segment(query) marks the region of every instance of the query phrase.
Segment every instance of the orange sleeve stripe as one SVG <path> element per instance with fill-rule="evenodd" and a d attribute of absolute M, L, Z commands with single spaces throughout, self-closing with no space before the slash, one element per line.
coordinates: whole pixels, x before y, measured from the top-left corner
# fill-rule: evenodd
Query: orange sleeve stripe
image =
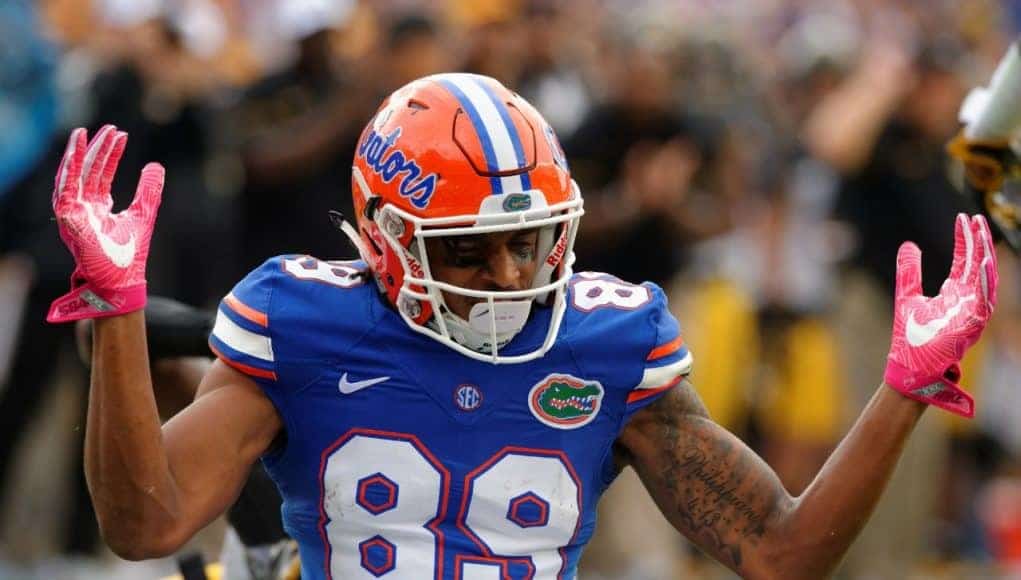
<path fill-rule="evenodd" d="M 235 369 L 247 375 L 274 380 L 278 380 L 275 372 L 258 368 L 235 361 L 226 356 L 212 344 L 211 340 L 209 346 L 216 356 L 225 363 Z"/>
<path fill-rule="evenodd" d="M 263 327 L 268 327 L 268 320 L 267 315 L 252 308 L 243 303 L 232 294 L 228 294 L 224 300 L 229 307 L 241 316 L 250 321 Z"/>
<path fill-rule="evenodd" d="M 680 349 L 683 344 L 683 339 L 679 335 L 677 338 L 665 344 L 659 346 L 653 349 L 648 356 L 646 360 L 650 361 L 658 359 L 673 353 Z"/>
<path fill-rule="evenodd" d="M 664 392 L 678 384 L 684 377 L 684 375 L 680 375 L 663 385 L 658 387 L 647 389 L 641 389 L 633 391 L 629 394 L 626 402 L 629 404 L 637 402 Z"/>

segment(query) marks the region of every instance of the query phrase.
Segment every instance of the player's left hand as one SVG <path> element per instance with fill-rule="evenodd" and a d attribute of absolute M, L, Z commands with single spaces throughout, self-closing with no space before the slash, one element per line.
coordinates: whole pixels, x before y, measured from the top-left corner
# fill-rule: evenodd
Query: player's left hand
<path fill-rule="evenodd" d="M 143 169 L 134 200 L 126 210 L 115 214 L 110 212 L 113 204 L 110 193 L 112 181 L 128 135 L 107 124 L 88 143 L 85 128 L 73 130 L 56 178 L 52 201 L 60 236 L 74 257 L 76 267 L 71 278 L 71 291 L 52 302 L 46 321 L 56 323 L 123 314 L 144 308 L 146 301 L 145 267 L 156 214 L 160 203 L 164 177 L 164 167 L 152 162 Z"/>
<path fill-rule="evenodd" d="M 937 296 L 930 298 L 922 295 L 921 251 L 913 242 L 905 242 L 898 251 L 893 335 L 883 382 L 908 397 L 967 417 L 975 415 L 973 398 L 960 387 L 960 361 L 968 348 L 978 340 L 995 307 L 997 282 L 996 256 L 988 224 L 980 214 L 969 219 L 965 214 L 959 214 L 956 223 L 954 258 L 950 274 Z"/>

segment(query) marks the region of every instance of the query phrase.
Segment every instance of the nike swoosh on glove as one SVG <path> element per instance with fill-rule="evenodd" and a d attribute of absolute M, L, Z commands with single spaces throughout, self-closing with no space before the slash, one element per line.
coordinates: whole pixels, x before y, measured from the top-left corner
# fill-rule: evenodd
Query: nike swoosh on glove
<path fill-rule="evenodd" d="M 149 163 L 143 169 L 133 202 L 126 210 L 113 215 L 110 191 L 114 175 L 127 141 L 127 134 L 107 124 L 88 142 L 85 129 L 79 128 L 72 132 L 56 178 L 52 201 L 60 236 L 74 258 L 76 267 L 71 277 L 71 291 L 53 302 L 47 316 L 47 322 L 56 323 L 118 315 L 142 309 L 146 302 L 145 269 L 154 222 L 161 198 L 165 172 L 161 164 Z"/>
<path fill-rule="evenodd" d="M 995 253 L 989 227 L 984 217 L 959 214 L 956 221 L 954 258 L 950 274 L 937 296 L 930 298 L 922 295 L 921 251 L 913 242 L 906 242 L 898 249 L 893 334 L 883 382 L 908 397 L 970 418 L 974 416 L 974 403 L 972 397 L 960 387 L 960 361 L 969 347 L 977 342 L 995 307 L 998 278 Z"/>

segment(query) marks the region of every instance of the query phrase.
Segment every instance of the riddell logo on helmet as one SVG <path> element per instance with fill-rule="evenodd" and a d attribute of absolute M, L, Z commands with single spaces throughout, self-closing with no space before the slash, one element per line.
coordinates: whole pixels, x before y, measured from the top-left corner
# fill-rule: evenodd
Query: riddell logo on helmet
<path fill-rule="evenodd" d="M 415 278 L 424 278 L 424 271 L 421 265 L 417 259 L 409 253 L 405 251 L 405 256 L 407 260 L 409 269 L 412 277 Z"/>
<path fill-rule="evenodd" d="M 427 207 L 436 188 L 437 176 L 434 172 L 423 177 L 423 171 L 414 160 L 406 158 L 404 153 L 394 147 L 402 132 L 402 128 L 398 127 L 388 135 L 384 136 L 375 130 L 370 131 L 358 148 L 356 156 L 363 158 L 371 171 L 379 176 L 384 182 L 389 183 L 400 175 L 399 194 L 408 198 L 414 206 L 421 209 Z"/>
<path fill-rule="evenodd" d="M 550 266 L 557 266 L 562 259 L 565 253 L 567 245 L 567 235 L 565 230 L 561 234 L 553 250 L 546 259 L 546 263 Z"/>

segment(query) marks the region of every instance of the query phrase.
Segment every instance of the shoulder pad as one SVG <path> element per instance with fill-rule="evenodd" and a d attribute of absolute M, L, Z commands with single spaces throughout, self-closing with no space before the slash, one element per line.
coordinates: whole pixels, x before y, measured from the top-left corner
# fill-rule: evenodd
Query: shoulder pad
<path fill-rule="evenodd" d="M 569 284 L 566 338 L 575 350 L 582 351 L 584 361 L 595 361 L 603 367 L 601 374 L 619 378 L 620 388 L 628 389 L 627 406 L 643 406 L 678 383 L 690 372 L 693 358 L 681 336 L 679 324 L 668 308 L 666 297 L 661 288 L 652 283 L 632 284 L 603 273 L 582 272 L 574 276 Z"/>
<path fill-rule="evenodd" d="M 356 321 L 365 319 L 363 296 L 366 286 L 373 292 L 365 265 L 360 262 L 323 261 L 307 256 L 291 255 L 271 258 L 246 276 L 221 300 L 210 340 L 210 347 L 225 363 L 254 378 L 276 381 L 279 375 L 278 358 L 282 350 L 287 350 L 282 340 L 316 344 L 309 335 L 330 330 L 324 324 L 347 320 Z M 351 308 L 360 310 L 358 318 L 343 316 Z"/>

